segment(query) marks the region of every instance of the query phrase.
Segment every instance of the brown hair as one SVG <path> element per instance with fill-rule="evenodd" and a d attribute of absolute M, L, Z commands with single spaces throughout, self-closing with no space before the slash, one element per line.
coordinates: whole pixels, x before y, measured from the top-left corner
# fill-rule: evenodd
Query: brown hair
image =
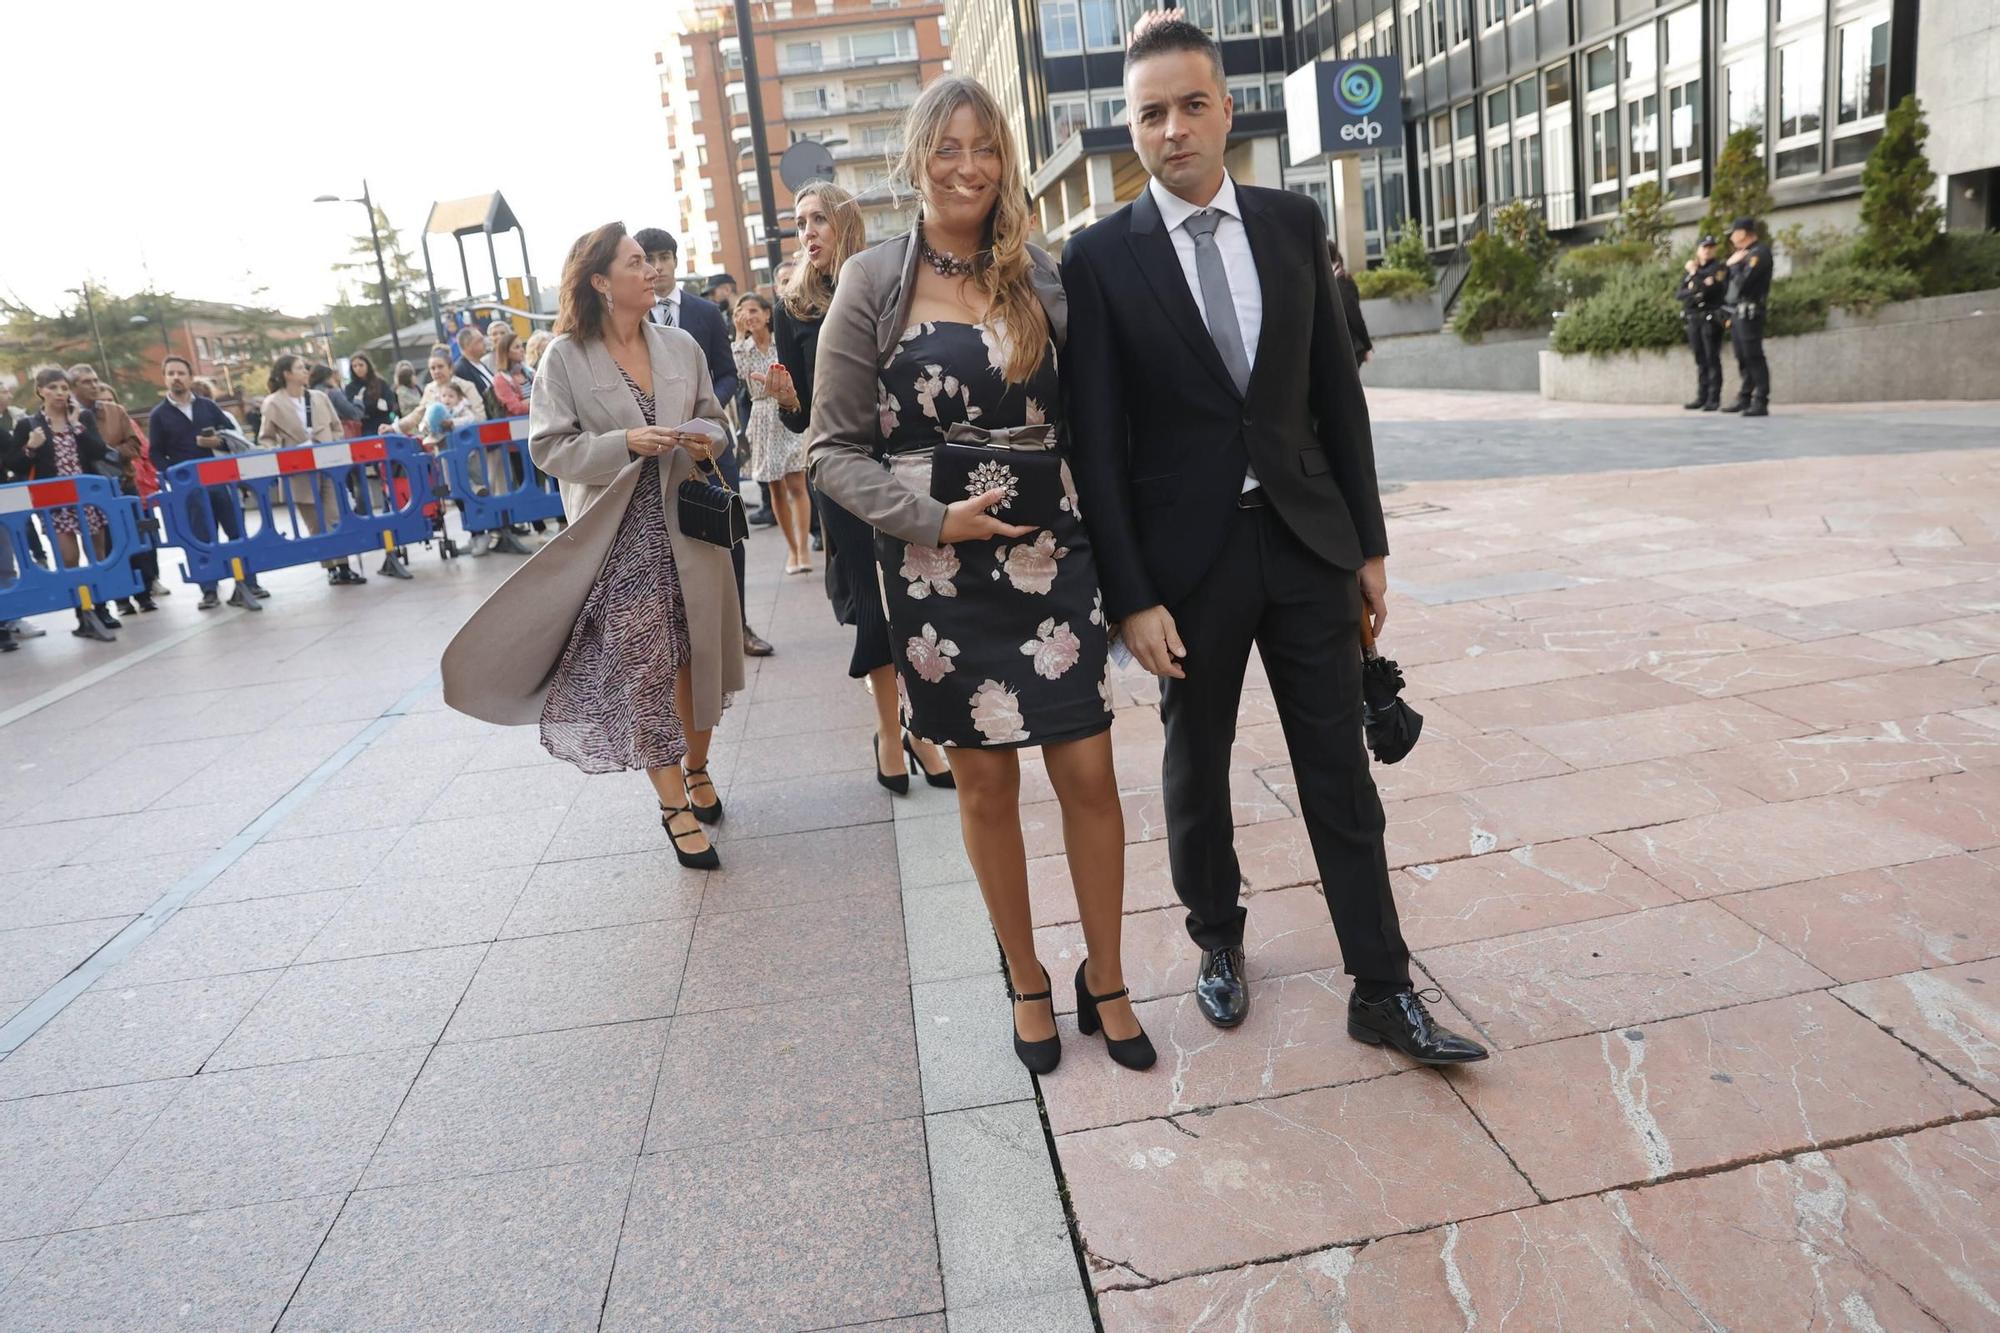
<path fill-rule="evenodd" d="M 493 353 L 496 365 L 503 371 L 509 368 L 510 354 L 519 344 L 519 337 L 510 324 L 493 331 L 491 336 Z"/>
<path fill-rule="evenodd" d="M 988 246 L 973 257 L 974 270 L 965 280 L 989 297 L 989 318 L 1003 325 L 1009 346 L 1005 377 L 1011 384 L 1027 381 L 1043 362 L 1048 335 L 1047 315 L 1032 284 L 1028 237 L 1031 227 L 1027 188 L 1015 142 L 998 102 L 980 82 L 963 76 L 947 75 L 931 83 L 907 112 L 903 124 L 904 149 L 896 173 L 920 195 L 928 177 L 926 167 L 944 137 L 947 122 L 962 105 L 972 107 L 984 133 L 989 136 L 1002 164 L 996 203 L 987 220 Z"/>
<path fill-rule="evenodd" d="M 852 194 L 834 182 L 816 180 L 806 184 L 795 194 L 794 217 L 806 200 L 817 197 L 833 222 L 834 242 L 832 261 L 823 272 L 800 254 L 789 280 L 780 294 L 784 306 L 792 316 L 801 320 L 822 318 L 830 305 L 838 272 L 848 258 L 865 248 L 865 228 L 860 210 Z"/>
<path fill-rule="evenodd" d="M 580 340 L 601 340 L 606 320 L 606 302 L 590 282 L 593 277 L 607 273 L 627 232 L 623 222 L 609 222 L 578 238 L 570 248 L 561 276 L 559 310 L 554 332 L 568 334 Z"/>

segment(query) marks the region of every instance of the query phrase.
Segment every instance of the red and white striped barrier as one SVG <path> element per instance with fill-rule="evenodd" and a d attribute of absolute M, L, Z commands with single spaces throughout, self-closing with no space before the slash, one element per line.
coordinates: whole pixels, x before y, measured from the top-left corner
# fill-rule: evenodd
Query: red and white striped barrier
<path fill-rule="evenodd" d="M 351 464 L 368 464 L 386 461 L 387 452 L 383 437 L 374 437 L 345 443 L 297 447 L 256 454 L 202 461 L 196 464 L 197 479 L 201 485 L 225 484 L 252 479 L 294 475 Z"/>

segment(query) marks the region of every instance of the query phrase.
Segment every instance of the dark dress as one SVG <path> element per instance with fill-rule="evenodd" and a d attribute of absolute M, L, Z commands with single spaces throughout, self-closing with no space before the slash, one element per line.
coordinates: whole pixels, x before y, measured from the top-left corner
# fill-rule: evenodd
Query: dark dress
<path fill-rule="evenodd" d="M 857 680 L 894 662 L 874 558 L 872 528 L 866 523 L 815 489 L 815 513 L 827 547 L 825 587 L 837 621 L 856 631 L 847 673 Z M 810 438 L 810 413 L 818 337 L 822 319 L 799 319 L 780 301 L 774 312 L 774 336 L 780 361 L 791 371 L 800 404 L 794 411 L 779 410 L 780 420 L 790 429 Z"/>
<path fill-rule="evenodd" d="M 684 728 L 673 707 L 677 674 L 690 657 L 689 631 L 662 500 L 658 458 L 648 458 L 600 573 L 588 593 L 551 680 L 540 721 L 541 743 L 550 754 L 592 774 L 679 765 L 688 750 Z M 626 375 L 625 379 L 648 425 L 655 424 L 655 400 Z"/>
<path fill-rule="evenodd" d="M 914 734 L 938 744 L 983 748 L 1008 748 L 1075 741 L 1107 730 L 1112 722 L 1107 639 L 1094 560 L 1067 476 L 1066 497 L 1052 524 L 1032 535 L 921 548 L 877 532 L 875 546 L 905 720 Z M 1053 347 L 1026 384 L 1008 384 L 1000 370 L 1005 346 L 985 325 L 929 321 L 907 329 L 878 381 L 884 454 L 929 450 L 959 422 L 992 429 L 1055 422 L 1062 403 Z"/>

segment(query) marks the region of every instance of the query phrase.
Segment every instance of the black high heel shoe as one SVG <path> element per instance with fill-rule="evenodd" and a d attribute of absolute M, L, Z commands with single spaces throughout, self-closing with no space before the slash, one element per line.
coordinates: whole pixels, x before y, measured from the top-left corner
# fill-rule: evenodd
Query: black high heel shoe
<path fill-rule="evenodd" d="M 1029 1072 L 1036 1075 L 1045 1075 L 1053 1071 L 1060 1061 L 1061 1045 L 1059 1032 L 1044 1040 L 1029 1042 L 1020 1037 L 1018 1025 L 1014 1025 L 1013 1044 L 1016 1055 Z M 1051 1000 L 1052 984 L 1044 967 L 1044 991 L 1031 994 L 1019 994 L 1013 988 L 1010 974 L 1006 976 L 1009 999 L 1014 1003 Z"/>
<path fill-rule="evenodd" d="M 724 813 L 719 794 L 705 766 L 685 770 L 685 783 L 690 789 L 689 808 L 697 820 L 705 824 L 715 824 L 721 821 Z M 691 790 L 698 781 L 716 795 L 715 803 L 706 806 L 693 804 Z"/>
<path fill-rule="evenodd" d="M 872 749 L 875 767 L 875 775 L 879 784 L 892 793 L 899 796 L 907 795 L 910 789 L 909 774 L 894 775 L 885 773 L 880 769 L 880 738 L 877 734 L 872 737 Z"/>
<path fill-rule="evenodd" d="M 680 846 L 681 839 L 689 837 L 702 836 L 702 830 L 698 829 L 678 834 L 671 829 L 671 816 L 676 813 L 695 813 L 698 819 L 699 813 L 688 805 L 673 806 L 662 803 L 660 807 L 662 813 L 661 822 L 663 829 L 668 832 L 677 858 L 683 867 L 694 869 L 709 870 L 719 869 L 720 863 L 718 852 L 713 845 L 697 852 L 689 852 Z"/>
<path fill-rule="evenodd" d="M 914 741 L 906 730 L 902 735 L 902 743 L 912 765 L 923 774 L 926 782 L 933 788 L 946 789 L 955 789 L 955 777 L 948 766 L 943 773 L 932 774 L 923 763 L 914 749 Z"/>
<path fill-rule="evenodd" d="M 1099 996 L 1088 994 L 1085 982 L 1087 960 L 1079 965 L 1075 980 L 1077 1003 L 1076 1017 L 1079 1029 L 1084 1035 L 1093 1035 L 1103 1029 L 1097 1007 L 1101 1003 L 1127 997 L 1129 990 L 1122 988 L 1109 994 Z M 1143 1028 L 1137 1037 L 1115 1040 L 1105 1033 L 1106 1051 L 1115 1062 L 1128 1069 L 1143 1070 L 1151 1067 L 1156 1061 L 1156 1050 Z"/>

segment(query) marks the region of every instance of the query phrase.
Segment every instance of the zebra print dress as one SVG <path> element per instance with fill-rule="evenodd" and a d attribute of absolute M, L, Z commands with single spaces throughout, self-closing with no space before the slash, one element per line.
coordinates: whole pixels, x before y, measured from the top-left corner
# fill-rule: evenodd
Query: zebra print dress
<path fill-rule="evenodd" d="M 691 656 L 686 611 L 667 526 L 657 458 L 648 457 L 601 572 L 588 593 L 552 679 L 540 719 L 541 744 L 552 755 L 592 774 L 677 766 L 688 751 L 684 728 L 673 707 L 676 676 Z M 626 374 L 625 379 L 648 425 L 655 424 L 655 401 Z"/>

